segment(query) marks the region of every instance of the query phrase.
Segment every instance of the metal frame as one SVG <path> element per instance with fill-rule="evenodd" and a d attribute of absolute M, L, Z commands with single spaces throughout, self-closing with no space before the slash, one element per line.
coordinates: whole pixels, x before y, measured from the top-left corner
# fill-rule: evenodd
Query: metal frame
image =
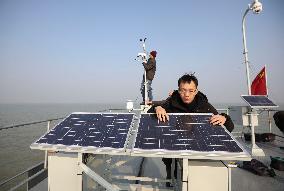
<path fill-rule="evenodd" d="M 136 141 L 137 133 L 139 129 L 140 120 L 141 116 L 141 112 L 140 114 L 137 115 L 139 116 L 134 116 L 134 120 L 136 120 L 136 122 L 133 122 L 133 126 L 132 127 L 130 132 L 129 130 L 129 135 L 128 144 L 126 148 L 126 153 L 131 156 L 132 151 Z"/>
<path fill-rule="evenodd" d="M 27 173 L 36 167 L 40 166 L 40 165 L 44 164 L 44 161 L 43 161 L 39 163 L 35 165 L 34 165 L 23 171 L 12 177 L 2 181 L 1 183 L 0 181 L 0 188 L 4 185 L 10 182 L 11 181 L 12 181 L 20 176 L 25 175 L 23 174 Z M 33 176 L 33 178 L 29 178 L 29 179 L 30 180 L 34 178 L 36 176 Z M 26 181 L 24 182 L 27 182 L 28 180 Z"/>
<path fill-rule="evenodd" d="M 255 140 L 255 126 L 253 120 L 255 115 L 257 118 L 257 110 L 268 110 L 268 113 L 269 111 L 269 109 L 279 107 L 279 106 L 273 103 L 267 96 L 263 95 L 241 95 L 241 98 L 248 104 L 251 109 L 251 111 L 246 114 L 249 116 L 249 126 L 251 129 L 251 152 L 253 156 L 265 156 L 265 154 L 263 150 L 259 147 L 256 145 Z M 272 102 L 275 106 L 254 106 L 250 105 L 250 104 L 244 97 L 244 96 L 265 97 Z M 271 133 L 271 121 L 269 121 L 269 130 Z M 267 114 L 271 115 L 270 114 L 270 113 Z"/>
<path fill-rule="evenodd" d="M 184 152 L 180 151 L 175 151 L 159 150 L 161 151 L 141 150 L 142 151 L 133 150 L 130 155 L 133 156 L 153 157 L 173 158 L 190 159 L 201 159 L 220 160 L 234 160 L 247 161 L 251 160 L 251 158 L 250 154 L 246 151 L 245 151 L 241 153 L 232 154 L 227 152 L 222 151 L 218 152 L 206 152 L 188 151 Z"/>
<path fill-rule="evenodd" d="M 140 184 L 132 184 L 128 182 L 126 183 L 113 183 L 108 181 L 101 176 L 97 173 L 95 172 L 85 164 L 83 162 L 81 158 L 81 153 L 78 153 L 78 164 L 83 173 L 84 173 L 89 176 L 89 177 L 107 190 L 111 191 L 126 190 L 133 190 L 145 188 L 149 189 L 160 190 L 171 191 L 167 189 L 161 189 L 157 186 L 148 185 Z M 110 177 L 112 178 L 110 179 L 123 180 L 130 180 L 128 181 L 138 180 L 144 182 L 150 182 L 159 183 L 172 182 L 171 180 L 167 179 L 162 179 L 151 177 L 143 177 L 124 175 L 115 175 Z"/>
<path fill-rule="evenodd" d="M 85 174 L 86 174 L 95 181 L 97 182 L 107 190 L 110 191 L 119 191 L 119 189 L 116 189 L 113 185 L 108 182 L 98 174 L 93 171 L 88 167 L 85 164 L 81 163 L 79 165 L 81 169 L 82 169 Z"/>

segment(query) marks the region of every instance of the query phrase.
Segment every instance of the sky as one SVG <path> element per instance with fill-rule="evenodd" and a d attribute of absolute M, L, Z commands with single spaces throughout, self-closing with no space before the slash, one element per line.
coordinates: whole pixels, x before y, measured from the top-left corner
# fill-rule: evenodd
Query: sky
<path fill-rule="evenodd" d="M 141 63 L 134 60 L 142 48 L 139 38 L 147 38 L 146 45 L 146 51 L 157 50 L 157 71 L 152 84 L 154 100 L 160 100 L 166 98 L 170 90 L 177 89 L 177 79 L 185 73 L 195 72 L 199 82 L 199 90 L 206 94 L 211 103 L 242 103 L 240 95 L 247 94 L 246 70 L 244 64 L 241 23 L 243 14 L 251 0 L 176 0 L 145 0 L 141 1 L 125 0 L 47 0 L 43 1 L 35 0 L 0 0 L 0 103 L 125 103 L 128 99 L 141 102 L 140 86 L 143 73 L 143 67 Z M 284 104 L 284 21 L 284 0 L 259 0 L 263 5 L 263 11 L 257 16 L 250 11 L 246 18 L 246 29 L 248 56 L 250 63 L 251 81 L 265 64 L 267 68 L 268 89 L 270 98 L 277 104 Z"/>

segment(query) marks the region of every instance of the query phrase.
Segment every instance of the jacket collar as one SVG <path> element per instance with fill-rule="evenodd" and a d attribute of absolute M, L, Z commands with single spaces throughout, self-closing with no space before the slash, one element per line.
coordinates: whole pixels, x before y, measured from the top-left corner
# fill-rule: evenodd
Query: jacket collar
<path fill-rule="evenodd" d="M 184 112 L 192 111 L 195 112 L 201 107 L 205 104 L 209 102 L 208 101 L 207 97 L 203 93 L 199 91 L 196 95 L 193 101 L 189 104 L 184 103 L 181 98 L 179 93 L 177 89 L 176 91 L 173 92 L 172 97 L 172 106 L 175 108 Z"/>

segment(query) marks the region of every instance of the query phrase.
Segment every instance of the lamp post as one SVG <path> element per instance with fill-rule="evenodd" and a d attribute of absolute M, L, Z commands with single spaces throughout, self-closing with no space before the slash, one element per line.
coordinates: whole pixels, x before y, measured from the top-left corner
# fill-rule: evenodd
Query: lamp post
<path fill-rule="evenodd" d="M 243 37 L 244 53 L 243 51 L 245 61 L 247 78 L 248 94 L 249 95 L 251 95 L 251 89 L 250 74 L 249 69 L 248 52 L 246 44 L 245 25 L 245 18 L 249 11 L 252 10 L 254 14 L 259 14 L 262 10 L 262 5 L 258 0 L 254 0 L 251 5 L 249 3 L 248 7 L 245 12 L 242 19 L 242 27 Z M 255 143 L 255 135 L 254 128 L 257 117 L 257 113 L 256 113 L 252 110 L 249 112 L 248 113 L 249 121 L 251 129 L 251 133 L 252 153 L 253 156 L 265 156 L 265 155 L 262 149 L 259 148 Z"/>
<path fill-rule="evenodd" d="M 244 48 L 244 53 L 243 51 L 245 62 L 246 67 L 247 81 L 248 91 L 248 95 L 251 95 L 251 88 L 249 66 L 248 56 L 248 52 L 246 44 L 245 26 L 245 18 L 247 14 L 250 10 L 252 10 L 254 14 L 259 14 L 262 10 L 262 5 L 258 0 L 254 0 L 251 5 L 250 3 L 248 6 L 248 7 L 245 12 L 243 16 L 242 23 L 243 42 Z"/>

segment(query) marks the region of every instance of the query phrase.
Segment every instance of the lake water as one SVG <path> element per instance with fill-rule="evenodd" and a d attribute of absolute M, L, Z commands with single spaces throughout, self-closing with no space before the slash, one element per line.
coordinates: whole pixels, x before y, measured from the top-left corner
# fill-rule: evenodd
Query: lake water
<path fill-rule="evenodd" d="M 0 131 L 0 182 L 5 179 L 11 177 L 44 160 L 44 151 L 32 150 L 28 146 L 45 133 L 47 128 L 47 123 L 32 125 L 9 129 Z M 108 109 L 121 109 L 126 106 L 123 104 L 0 104 L 0 128 L 14 124 L 19 124 L 55 118 L 64 117 L 73 112 L 96 112 Z M 265 117 L 260 117 L 260 122 L 263 126 L 256 131 L 268 132 L 268 125 L 265 120 L 266 112 L 262 114 Z M 273 122 L 272 124 L 274 133 L 280 134 L 280 132 Z M 225 108 L 226 104 L 215 104 L 215 108 Z M 60 121 L 56 121 L 51 124 L 52 127 Z M 277 109 L 284 109 L 284 107 L 282 106 Z M 236 128 L 236 132 L 241 129 Z"/>
<path fill-rule="evenodd" d="M 28 146 L 45 133 L 47 129 L 47 122 L 45 123 L 20 127 L 16 128 L 3 130 L 0 131 L 0 182 L 4 179 L 13 176 L 40 162 L 44 160 L 44 152 L 36 150 L 31 150 Z M 0 104 L 0 128 L 14 124 L 20 124 L 49 119 L 64 117 L 73 112 L 96 112 L 108 109 L 116 109 L 125 107 L 121 104 Z M 53 126 L 60 121 L 54 121 L 51 125 L 52 128 Z"/>

